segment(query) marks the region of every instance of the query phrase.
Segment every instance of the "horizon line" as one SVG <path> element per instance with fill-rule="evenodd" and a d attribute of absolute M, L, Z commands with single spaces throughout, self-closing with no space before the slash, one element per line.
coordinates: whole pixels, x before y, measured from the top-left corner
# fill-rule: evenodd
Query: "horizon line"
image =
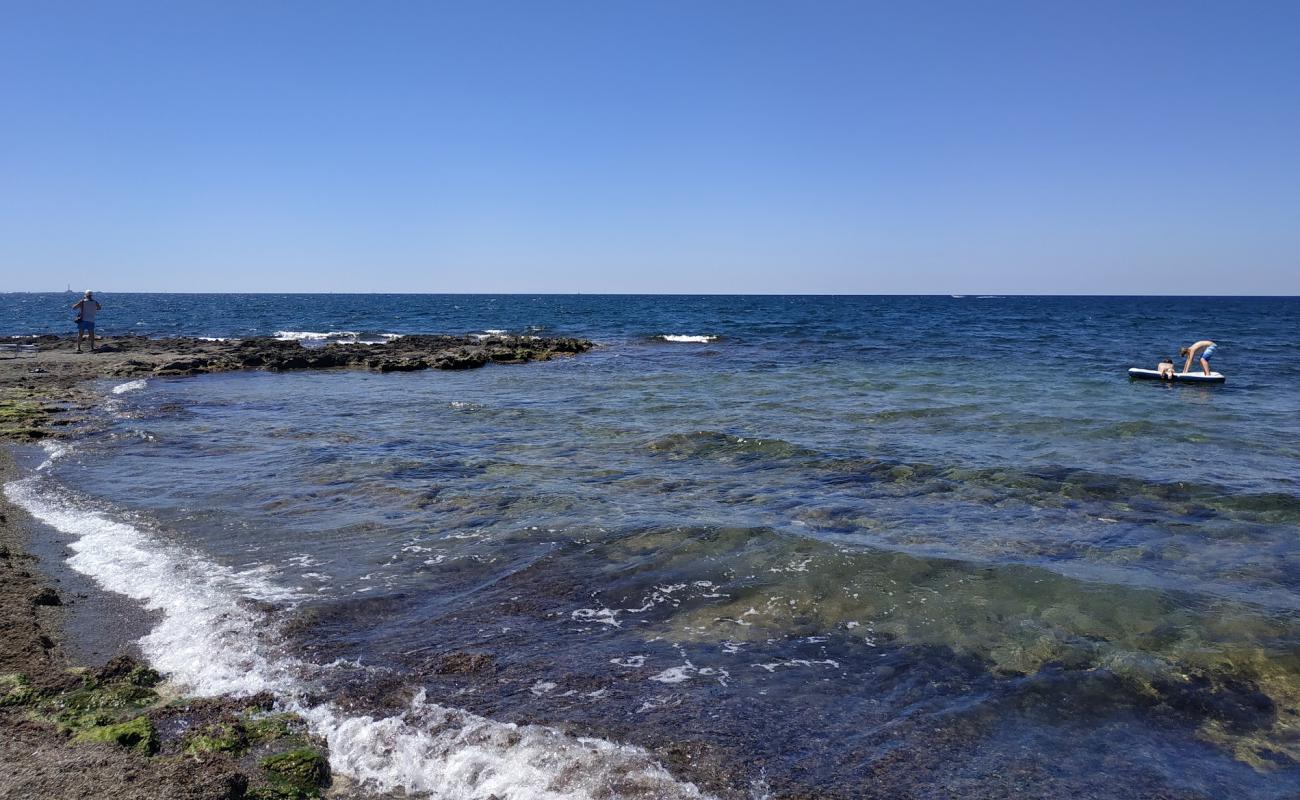
<path fill-rule="evenodd" d="M 917 293 L 907 292 L 859 293 L 803 292 L 517 292 L 427 292 L 301 291 L 182 291 L 90 290 L 97 295 L 131 294 L 152 295 L 198 295 L 373 296 L 437 296 L 460 297 L 494 296 L 513 297 L 806 297 L 946 297 L 954 299 L 977 299 L 1051 297 L 1108 298 L 1181 298 L 1300 299 L 1300 294 L 1203 294 L 1181 293 L 1164 294 L 1146 293 L 1028 293 L 987 291 L 958 293 L 950 292 Z M 66 290 L 16 290 L 0 291 L 0 295 L 80 295 L 84 293 Z"/>

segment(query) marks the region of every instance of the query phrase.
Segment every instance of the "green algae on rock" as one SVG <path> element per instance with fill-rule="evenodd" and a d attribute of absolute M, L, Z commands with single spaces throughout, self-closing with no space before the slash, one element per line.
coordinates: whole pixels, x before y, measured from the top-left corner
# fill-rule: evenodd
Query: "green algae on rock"
<path fill-rule="evenodd" d="M 80 742 L 99 742 L 115 744 L 149 754 L 157 752 L 160 743 L 156 729 L 144 714 L 125 722 L 88 728 L 75 735 L 74 740 Z"/>
<path fill-rule="evenodd" d="M 248 797 L 258 800 L 307 800 L 320 796 L 320 789 L 328 785 L 330 778 L 328 761 L 318 750 L 308 747 L 302 747 L 287 752 L 263 758 L 259 763 L 266 781 L 250 788 Z"/>
<path fill-rule="evenodd" d="M 103 724 L 98 720 L 118 718 L 128 713 L 138 713 L 157 703 L 158 695 L 152 689 L 134 684 L 128 680 L 103 682 L 87 677 L 78 688 L 55 695 L 42 704 L 42 710 L 58 722 L 78 728 L 90 721 L 94 724 Z"/>
<path fill-rule="evenodd" d="M 184 744 L 184 751 L 190 754 L 220 752 L 227 752 L 236 755 L 243 752 L 249 745 L 249 738 L 243 726 L 237 723 L 220 722 L 204 726 L 185 737 Z"/>
<path fill-rule="evenodd" d="M 277 748 L 283 750 L 310 746 L 311 741 L 306 733 L 306 725 L 300 717 L 291 713 L 277 713 L 267 714 L 256 708 L 248 708 L 236 719 L 228 718 L 202 725 L 184 734 L 182 747 L 183 751 L 190 754 L 224 752 L 239 757 L 258 748 L 263 753 Z"/>
<path fill-rule="evenodd" d="M 19 673 L 0 675 L 0 689 L 3 693 L 0 697 L 0 706 L 17 706 L 29 704 L 40 696 L 39 690 L 33 687 L 26 677 Z"/>
<path fill-rule="evenodd" d="M 249 739 L 252 743 L 261 743 L 290 737 L 302 733 L 305 729 L 305 725 L 301 718 L 291 713 L 278 713 L 259 716 L 253 716 L 245 720 L 243 724 Z"/>
<path fill-rule="evenodd" d="M 0 398 L 0 437 L 19 439 L 40 439 L 48 433 L 45 429 L 51 412 L 56 410 L 45 405 L 42 396 L 33 391 L 18 389 L 8 389 Z"/>

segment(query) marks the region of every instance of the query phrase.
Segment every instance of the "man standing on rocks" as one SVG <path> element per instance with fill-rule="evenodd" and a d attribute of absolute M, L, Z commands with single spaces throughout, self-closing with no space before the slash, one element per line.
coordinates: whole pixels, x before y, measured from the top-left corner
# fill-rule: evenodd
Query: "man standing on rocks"
<path fill-rule="evenodd" d="M 83 299 L 71 306 L 78 312 L 75 320 L 78 326 L 77 347 L 77 352 L 82 353 L 81 346 L 83 335 L 89 331 L 91 353 L 95 351 L 95 320 L 97 312 L 102 308 L 101 304 L 95 300 L 91 290 L 86 290 Z"/>

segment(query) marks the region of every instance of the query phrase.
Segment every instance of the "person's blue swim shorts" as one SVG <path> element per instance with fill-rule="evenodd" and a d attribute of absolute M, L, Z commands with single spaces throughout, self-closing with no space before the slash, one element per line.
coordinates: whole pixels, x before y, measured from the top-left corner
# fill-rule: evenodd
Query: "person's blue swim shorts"
<path fill-rule="evenodd" d="M 78 320 L 77 322 L 79 331 L 94 331 L 95 327 L 95 323 L 91 321 Z"/>
<path fill-rule="evenodd" d="M 1200 358 L 1208 360 L 1215 351 L 1217 346 L 1218 345 L 1210 345 L 1202 352 Z"/>

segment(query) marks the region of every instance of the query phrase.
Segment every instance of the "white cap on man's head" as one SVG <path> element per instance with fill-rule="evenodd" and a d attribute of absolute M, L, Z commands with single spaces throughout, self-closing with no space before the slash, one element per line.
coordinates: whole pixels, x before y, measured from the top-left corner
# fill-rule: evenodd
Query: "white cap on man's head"
<path fill-rule="evenodd" d="M 87 289 L 84 293 L 86 297 L 91 297 L 93 294 L 92 290 Z"/>

